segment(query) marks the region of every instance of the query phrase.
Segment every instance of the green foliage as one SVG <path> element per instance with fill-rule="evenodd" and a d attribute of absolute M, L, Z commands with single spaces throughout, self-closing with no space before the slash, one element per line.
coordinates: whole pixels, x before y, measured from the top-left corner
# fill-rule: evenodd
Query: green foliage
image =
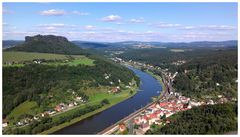
<path fill-rule="evenodd" d="M 29 37 L 25 37 L 25 41 L 24 43 L 17 46 L 6 49 L 5 51 L 21 51 L 32 52 L 49 53 L 68 54 L 85 54 L 85 51 L 81 49 L 81 48 L 70 42 L 65 38 L 60 36 L 48 35 L 35 35 L 37 36 Z"/>
<path fill-rule="evenodd" d="M 3 67 L 3 118 L 7 115 L 17 106 L 23 102 L 27 100 L 32 100 L 37 102 L 40 107 L 46 110 L 52 105 L 57 104 L 65 100 L 67 104 L 68 97 L 71 97 L 70 93 L 66 92 L 70 89 L 76 92 L 80 96 L 84 97 L 85 100 L 89 100 L 87 94 L 84 89 L 86 87 L 91 87 L 93 88 L 101 86 L 116 86 L 118 85 L 118 80 L 120 79 L 122 83 L 126 85 L 131 82 L 133 78 L 137 81 L 138 79 L 133 72 L 124 67 L 108 61 L 95 57 L 92 58 L 97 61 L 95 61 L 93 66 L 80 65 L 76 66 L 63 65 L 57 66 L 48 65 L 40 64 L 28 64 L 23 67 Z M 104 78 L 104 73 L 111 74 L 111 76 L 108 80 Z M 109 81 L 115 82 L 113 85 L 110 84 Z M 52 94 L 53 98 L 47 98 Z"/>
<path fill-rule="evenodd" d="M 107 99 L 103 99 L 101 102 L 102 105 L 105 105 L 110 104 L 109 100 Z"/>
<path fill-rule="evenodd" d="M 86 106 L 86 107 L 75 112 L 70 115 L 65 116 L 58 119 L 54 121 L 53 120 L 51 117 L 45 117 L 43 118 L 39 121 L 34 120 L 31 124 L 26 126 L 27 127 L 11 129 L 5 130 L 3 134 L 37 134 L 43 132 L 45 130 L 49 129 L 54 126 L 67 122 L 68 122 L 77 117 L 79 117 L 85 114 L 93 111 L 102 107 L 104 105 L 98 104 L 96 105 Z"/>
<path fill-rule="evenodd" d="M 190 110 L 178 113 L 174 115 L 169 118 L 171 122 L 171 123 L 166 125 L 162 127 L 153 128 L 146 133 L 149 134 L 223 134 L 230 131 L 236 131 L 238 126 L 237 125 L 237 103 L 233 104 L 222 104 L 212 105 L 206 106 L 196 107 Z"/>
<path fill-rule="evenodd" d="M 159 66 L 164 69 L 166 68 L 173 73 L 178 72 L 178 74 L 175 78 L 173 85 L 177 92 L 181 92 L 186 96 L 196 98 L 202 98 L 207 95 L 214 96 L 221 94 L 227 97 L 237 97 L 237 84 L 235 81 L 237 78 L 237 48 L 224 48 L 216 50 L 216 48 L 196 48 L 192 47 L 187 49 L 183 48 L 184 52 L 172 52 L 170 48 L 162 49 L 136 49 L 127 51 L 119 56 L 127 60 L 133 59 L 132 60 L 154 65 Z M 187 62 L 179 66 L 172 63 L 180 60 L 184 60 Z M 221 84 L 217 87 L 216 83 Z M 185 74 L 185 70 L 187 71 Z"/>
<path fill-rule="evenodd" d="M 32 114 L 34 113 L 32 109 L 35 109 L 33 108 L 37 107 L 37 103 L 33 101 L 26 101 L 22 103 L 11 111 L 11 112 L 8 116 L 9 119 L 14 119 L 12 118 L 16 119 L 13 121 L 17 121 L 18 119 L 19 118 L 24 115 L 27 114 Z M 24 117 L 26 117 L 25 115 Z"/>
<path fill-rule="evenodd" d="M 69 56 L 61 54 L 42 53 L 25 52 L 13 51 L 5 52 L 4 50 L 3 55 L 3 63 L 6 62 L 14 62 L 12 61 L 16 62 L 31 61 L 35 59 L 39 59 L 52 60 L 56 60 L 69 59 Z M 71 55 L 75 58 L 80 58 L 84 56 L 81 55 Z"/>
<path fill-rule="evenodd" d="M 21 67 L 25 65 L 23 64 L 29 64 L 34 63 L 32 62 L 36 60 L 41 61 L 41 64 L 54 65 L 66 65 L 75 66 L 80 64 L 87 65 L 94 65 L 94 60 L 87 57 L 83 55 L 65 55 L 59 54 L 41 53 L 23 52 L 17 52 L 13 51 L 15 52 L 3 52 L 3 62 L 4 66 L 21 66 Z M 11 63 L 11 65 L 8 64 Z"/>
<path fill-rule="evenodd" d="M 235 81 L 237 78 L 237 51 L 235 50 L 228 50 L 224 51 L 220 51 L 210 52 L 209 55 L 202 56 L 198 56 L 197 58 L 190 60 L 185 64 L 184 64 L 177 69 L 179 73 L 176 77 L 174 83 L 174 87 L 179 91 L 183 93 L 183 95 L 191 97 L 200 97 L 206 95 L 213 95 L 221 94 L 229 98 L 232 97 L 236 97 L 237 95 L 237 84 Z M 187 70 L 187 73 L 184 72 L 184 70 Z M 218 83 L 221 85 L 216 85 L 216 83 Z"/>

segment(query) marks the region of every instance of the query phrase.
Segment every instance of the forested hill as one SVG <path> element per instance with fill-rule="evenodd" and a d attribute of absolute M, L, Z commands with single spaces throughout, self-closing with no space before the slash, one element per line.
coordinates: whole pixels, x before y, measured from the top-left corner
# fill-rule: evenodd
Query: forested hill
<path fill-rule="evenodd" d="M 212 134 L 210 135 L 219 134 L 223 134 L 232 131 L 237 131 L 238 126 L 237 121 L 237 103 L 226 103 L 228 104 L 207 105 L 208 106 L 194 107 L 193 109 L 186 111 L 181 112 L 174 115 L 169 118 L 170 123 L 165 126 L 161 128 L 157 126 L 152 126 L 155 128 L 153 128 L 146 133 L 147 134 L 179 134 L 183 135 L 183 134 L 187 135 L 200 134 Z"/>
<path fill-rule="evenodd" d="M 217 95 L 223 95 L 228 98 L 236 98 L 237 96 L 237 48 L 208 48 L 198 49 L 194 48 L 188 49 L 181 49 L 183 48 L 175 49 L 170 48 L 162 49 L 145 49 L 129 50 L 124 53 L 119 55 L 119 57 L 128 60 L 132 59 L 132 60 L 154 65 L 159 66 L 164 69 L 168 69 L 169 72 L 173 73 L 178 72 L 173 83 L 173 87 L 179 92 L 186 96 L 193 98 L 198 98 L 198 99 L 207 97 L 208 98 L 210 97 L 217 98 Z"/>
<path fill-rule="evenodd" d="M 4 50 L 7 51 L 20 51 L 33 52 L 48 53 L 67 54 L 83 54 L 85 51 L 79 47 L 74 44 L 70 42 L 69 42 L 67 38 L 61 36 L 47 35 L 37 35 L 35 36 L 31 36 L 33 37 L 27 36 L 25 38 L 25 42 L 22 44 L 17 45 L 17 46 L 6 49 Z"/>

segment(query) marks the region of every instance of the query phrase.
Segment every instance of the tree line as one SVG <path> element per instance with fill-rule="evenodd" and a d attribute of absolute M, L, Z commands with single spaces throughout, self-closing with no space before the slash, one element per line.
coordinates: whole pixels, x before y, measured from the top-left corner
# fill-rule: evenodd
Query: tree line
<path fill-rule="evenodd" d="M 238 113 L 237 109 L 238 109 L 237 103 L 230 103 L 226 104 L 222 104 L 203 106 L 199 107 L 195 107 L 190 110 L 181 112 L 175 114 L 169 118 L 166 118 L 171 122 L 163 127 L 155 126 L 146 132 L 146 134 L 223 134 L 232 131 L 236 131 L 238 130 L 237 117 Z"/>

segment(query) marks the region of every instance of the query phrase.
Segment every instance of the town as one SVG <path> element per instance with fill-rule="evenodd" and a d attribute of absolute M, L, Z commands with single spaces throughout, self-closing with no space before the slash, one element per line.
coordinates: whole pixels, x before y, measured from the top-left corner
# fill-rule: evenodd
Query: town
<path fill-rule="evenodd" d="M 218 95 L 218 99 L 214 100 L 210 98 L 201 100 L 201 101 L 189 98 L 184 96 L 180 93 L 176 92 L 172 87 L 172 83 L 178 72 L 176 72 L 173 74 L 166 69 L 160 72 L 162 72 L 164 76 L 162 79 L 166 88 L 166 91 L 162 91 L 160 98 L 156 101 L 155 101 L 149 106 L 140 111 L 132 117 L 133 116 L 131 116 L 123 121 L 117 122 L 119 123 L 118 125 L 114 125 L 112 128 L 108 128 L 108 130 L 100 133 L 101 134 L 126 134 L 143 135 L 150 129 L 152 125 L 164 126 L 168 124 L 172 122 L 167 118 L 174 114 L 179 112 L 188 110 L 194 107 L 198 107 L 204 105 L 212 105 L 220 103 L 221 104 L 225 103 L 230 100 L 228 99 L 222 95 Z M 130 65 L 132 65 L 135 67 L 143 67 L 149 70 L 157 69 L 158 70 L 163 70 L 159 67 L 155 67 L 152 65 L 136 62 L 131 60 L 127 61 L 127 62 L 120 58 L 114 57 L 116 58 L 112 58 L 113 61 Z M 231 100 L 236 102 L 236 98 L 232 98 Z"/>

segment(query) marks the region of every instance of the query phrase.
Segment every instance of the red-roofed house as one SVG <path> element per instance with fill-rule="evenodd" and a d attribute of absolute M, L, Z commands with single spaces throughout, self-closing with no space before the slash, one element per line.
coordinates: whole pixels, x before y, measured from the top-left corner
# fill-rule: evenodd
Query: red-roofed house
<path fill-rule="evenodd" d="M 119 131 L 122 132 L 126 130 L 126 128 L 125 124 L 119 124 Z"/>

